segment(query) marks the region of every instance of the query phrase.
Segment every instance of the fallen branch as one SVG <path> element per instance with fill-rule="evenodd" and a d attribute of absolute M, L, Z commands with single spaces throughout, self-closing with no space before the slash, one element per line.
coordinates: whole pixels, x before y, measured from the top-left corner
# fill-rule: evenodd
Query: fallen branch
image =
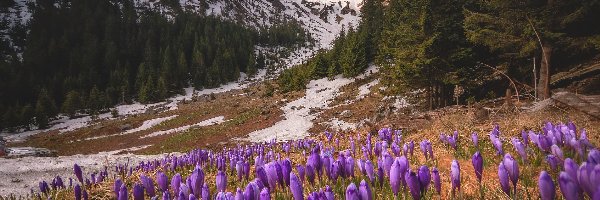
<path fill-rule="evenodd" d="M 507 75 L 501 71 L 494 67 L 484 63 L 480 62 L 478 63 L 480 64 L 487 67 L 492 69 L 496 71 L 506 77 L 510 82 L 513 86 L 515 90 L 517 98 L 517 102 L 520 103 L 519 94 L 519 92 L 516 85 L 512 79 Z"/>

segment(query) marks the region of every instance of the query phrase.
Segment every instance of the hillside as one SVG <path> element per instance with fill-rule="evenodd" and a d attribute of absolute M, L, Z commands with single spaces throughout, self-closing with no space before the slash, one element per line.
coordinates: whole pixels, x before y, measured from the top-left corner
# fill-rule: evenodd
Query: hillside
<path fill-rule="evenodd" d="M 0 3 L 0 48 L 3 59 L 0 63 L 0 199 L 194 199 L 296 199 L 477 199 L 554 199 L 561 196 L 567 199 L 600 198 L 599 183 L 595 179 L 599 165 L 600 103 L 598 69 L 600 50 L 600 31 L 597 20 L 600 4 L 571 1 L 542 1 L 328 0 L 47 0 L 13 0 Z"/>

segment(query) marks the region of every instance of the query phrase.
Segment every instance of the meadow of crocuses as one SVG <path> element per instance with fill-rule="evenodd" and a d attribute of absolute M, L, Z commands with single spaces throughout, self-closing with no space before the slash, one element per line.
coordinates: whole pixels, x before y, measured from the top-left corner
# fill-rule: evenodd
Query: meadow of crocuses
<path fill-rule="evenodd" d="M 76 179 L 56 177 L 51 182 L 42 181 L 39 185 L 40 190 L 33 195 L 45 199 L 161 199 L 193 200 L 202 199 L 267 200 L 272 199 L 318 199 L 329 200 L 336 199 L 359 200 L 386 199 L 485 199 L 500 198 L 523 199 L 564 199 L 568 200 L 587 199 L 600 200 L 600 153 L 587 138 L 586 131 L 570 123 L 545 123 L 538 132 L 525 130 L 517 137 L 504 136 L 497 125 L 492 127 L 486 138 L 476 133 L 459 134 L 456 130 L 452 135 L 440 134 L 439 140 L 407 141 L 402 131 L 384 128 L 373 134 L 342 133 L 336 134 L 327 132 L 314 138 L 280 143 L 274 142 L 241 146 L 214 151 L 198 149 L 178 156 L 168 156 L 162 159 L 140 163 L 134 166 L 120 165 L 98 172 L 86 173 L 76 164 L 73 169 Z M 478 183 L 471 195 L 465 195 L 465 175 L 477 178 L 469 181 Z M 459 161 L 461 156 L 470 160 L 468 168 L 475 174 L 468 174 Z M 483 182 L 499 184 L 501 193 L 497 193 Z M 437 151 L 453 152 L 448 159 L 440 159 Z M 445 160 L 449 161 L 449 169 L 440 168 L 441 162 Z M 485 148 L 494 150 L 487 154 L 482 152 Z M 498 174 L 484 173 L 492 171 Z"/>

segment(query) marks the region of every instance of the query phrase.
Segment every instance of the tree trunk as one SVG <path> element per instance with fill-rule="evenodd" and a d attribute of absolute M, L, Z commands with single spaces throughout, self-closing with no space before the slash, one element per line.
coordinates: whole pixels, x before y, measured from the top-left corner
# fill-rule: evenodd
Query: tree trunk
<path fill-rule="evenodd" d="M 541 60 L 540 73 L 538 85 L 538 95 L 541 100 L 546 99 L 550 97 L 550 87 L 549 89 L 550 78 L 551 60 L 552 50 L 553 50 L 551 46 L 547 44 L 544 44 L 542 48 L 543 52 L 542 50 L 543 55 Z"/>

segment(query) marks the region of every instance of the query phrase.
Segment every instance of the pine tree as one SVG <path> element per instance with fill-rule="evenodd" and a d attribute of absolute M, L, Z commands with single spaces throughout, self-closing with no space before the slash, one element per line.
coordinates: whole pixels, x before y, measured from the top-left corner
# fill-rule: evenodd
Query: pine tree
<path fill-rule="evenodd" d="M 62 112 L 67 113 L 71 118 L 75 116 L 77 110 L 81 108 L 81 99 L 80 95 L 77 91 L 73 90 L 72 90 L 68 92 L 63 103 L 62 108 Z"/>
<path fill-rule="evenodd" d="M 36 121 L 37 126 L 41 129 L 46 128 L 48 125 L 49 120 L 52 116 L 56 115 L 57 111 L 56 106 L 54 102 L 50 97 L 48 93 L 45 89 L 41 89 L 39 94 L 37 100 L 35 111 Z"/>

